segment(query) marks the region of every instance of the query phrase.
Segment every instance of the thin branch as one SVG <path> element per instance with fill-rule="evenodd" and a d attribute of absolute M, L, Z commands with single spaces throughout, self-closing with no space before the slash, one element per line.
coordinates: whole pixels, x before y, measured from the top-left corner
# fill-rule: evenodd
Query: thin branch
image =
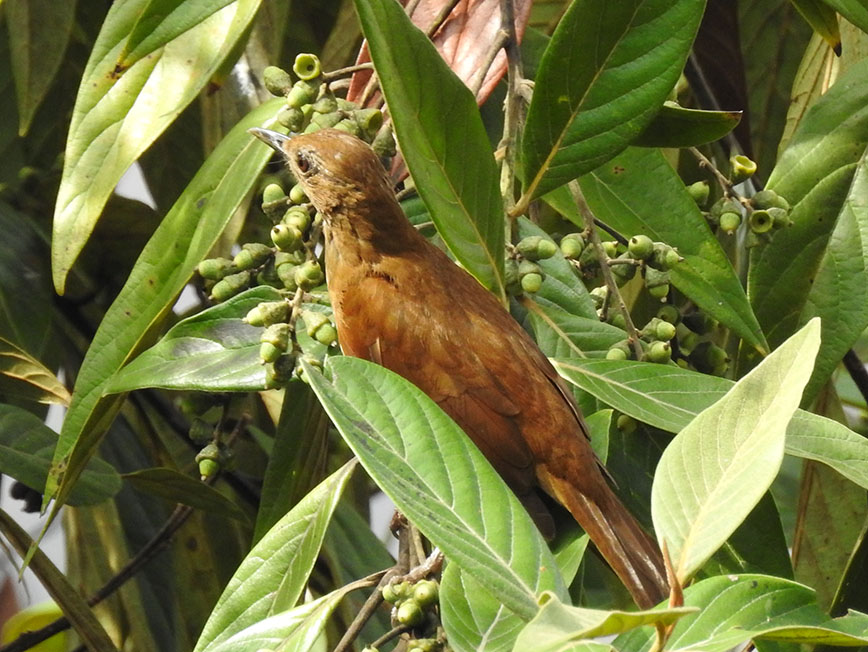
<path fill-rule="evenodd" d="M 381 576 L 375 590 L 371 594 L 365 602 L 335 648 L 333 652 L 344 652 L 352 647 L 353 643 L 367 623 L 377 610 L 383 601 L 382 590 L 393 578 L 401 574 L 401 570 L 396 566 L 381 572 Z"/>
<path fill-rule="evenodd" d="M 582 194 L 577 182 L 573 181 L 569 183 L 570 191 L 582 217 L 591 239 L 591 245 L 595 248 L 600 265 L 601 272 L 605 283 L 608 288 L 609 300 L 614 299 L 615 303 L 624 319 L 629 342 L 636 359 L 640 360 L 643 355 L 638 332 L 633 322 L 626 304 L 612 275 L 610 267 L 606 264 L 607 256 L 603 248 L 595 222 L 595 217 Z"/>
<path fill-rule="evenodd" d="M 517 45 L 514 23 L 514 9 L 512 0 L 500 0 L 501 16 L 501 29 L 506 37 L 504 45 L 507 58 L 507 91 L 504 103 L 504 121 L 503 134 L 498 147 L 503 153 L 501 164 L 500 188 L 507 214 L 512 210 L 514 203 L 516 144 L 523 117 L 521 94 L 519 90 L 523 80 L 520 55 Z"/>
<path fill-rule="evenodd" d="M 330 81 L 342 78 L 360 71 L 367 70 L 373 70 L 373 64 L 370 62 L 365 62 L 326 72 L 322 74 L 323 80 Z"/>

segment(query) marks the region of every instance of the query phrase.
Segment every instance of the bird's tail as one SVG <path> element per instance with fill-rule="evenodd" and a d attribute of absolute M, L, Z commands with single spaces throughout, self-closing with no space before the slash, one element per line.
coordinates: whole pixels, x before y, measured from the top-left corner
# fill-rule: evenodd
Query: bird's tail
<path fill-rule="evenodd" d="M 646 532 L 609 487 L 601 483 L 602 488 L 592 500 L 567 480 L 549 476 L 546 483 L 558 501 L 566 507 L 586 532 L 605 560 L 611 567 L 629 591 L 637 604 L 642 608 L 649 608 L 659 603 L 670 593 L 662 556 L 656 543 Z"/>

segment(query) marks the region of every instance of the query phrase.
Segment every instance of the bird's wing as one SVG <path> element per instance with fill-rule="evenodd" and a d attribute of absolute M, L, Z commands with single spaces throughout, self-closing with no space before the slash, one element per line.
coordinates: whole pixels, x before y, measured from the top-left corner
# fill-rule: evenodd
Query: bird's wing
<path fill-rule="evenodd" d="M 333 297 L 341 347 L 346 354 L 378 362 L 414 383 L 443 408 L 466 432 L 518 495 L 528 493 L 536 485 L 532 454 L 523 436 L 517 419 L 521 409 L 507 391 L 510 382 L 522 381 L 520 369 L 509 358 L 495 328 L 484 320 L 476 319 L 450 297 L 438 292 L 426 291 L 424 282 L 414 291 L 401 287 L 388 274 L 372 274 L 358 280 L 347 290 Z M 479 350 L 486 350 L 486 357 L 507 356 L 496 363 L 497 375 L 492 373 L 493 359 L 481 360 Z M 487 299 L 487 291 L 477 286 Z M 497 377 L 502 372 L 509 378 Z"/>

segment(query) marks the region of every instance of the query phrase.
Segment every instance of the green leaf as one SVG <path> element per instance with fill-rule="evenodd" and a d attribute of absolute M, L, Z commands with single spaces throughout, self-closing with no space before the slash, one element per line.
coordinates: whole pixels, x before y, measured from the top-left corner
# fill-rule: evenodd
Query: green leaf
<path fill-rule="evenodd" d="M 515 650 L 534 650 L 534 652 L 557 652 L 565 649 L 564 646 L 582 640 L 615 635 L 641 626 L 657 624 L 670 625 L 687 615 L 699 611 L 694 607 L 685 607 L 628 612 L 622 611 L 608 611 L 576 607 L 565 604 L 552 594 L 547 592 L 540 597 L 541 608 L 537 615 L 522 630 L 515 643 Z"/>
<path fill-rule="evenodd" d="M 261 0 L 242 0 L 216 13 L 120 74 L 115 68 L 126 41 L 147 4 L 147 0 L 131 0 L 112 5 L 91 53 L 77 96 L 64 157 L 64 168 L 55 208 L 52 245 L 52 262 L 55 287 L 62 295 L 68 272 L 90 235 L 108 198 L 127 169 L 198 94 L 247 28 L 256 13 Z"/>
<path fill-rule="evenodd" d="M 355 466 L 355 462 L 350 462 L 323 481 L 287 514 L 253 547 L 228 584 L 213 611 L 195 647 L 194 652 L 243 649 L 229 646 L 229 642 L 252 626 L 256 628 L 263 619 L 295 606 L 302 594 L 318 555 L 326 529 L 336 506 Z"/>
<path fill-rule="evenodd" d="M 154 52 L 187 31 L 194 28 L 210 16 L 232 2 L 234 0 L 149 0 L 147 6 L 143 7 L 130 31 L 117 62 L 118 68 L 125 70 L 144 57 Z"/>
<path fill-rule="evenodd" d="M 79 370 L 72 402 L 65 418 L 46 489 L 46 500 L 56 498 L 53 515 L 62 503 L 84 464 L 98 445 L 119 405 L 118 397 L 103 397 L 110 378 L 146 343 L 146 337 L 161 321 L 187 282 L 196 266 L 206 255 L 257 179 L 258 173 L 273 153 L 246 132 L 250 126 L 269 126 L 283 99 L 276 98 L 254 110 L 235 126 L 214 151 L 164 219 L 142 252 L 125 285 L 104 317 Z"/>
<path fill-rule="evenodd" d="M 531 200 L 599 166 L 627 147 L 650 123 L 678 79 L 696 33 L 705 5 L 704 0 L 625 0 L 613 3 L 602 0 L 574 0 L 557 27 L 545 52 L 538 71 L 522 143 L 525 195 Z"/>
<path fill-rule="evenodd" d="M 198 479 L 191 477 L 173 469 L 162 467 L 141 470 L 124 474 L 123 479 L 129 481 L 135 489 L 156 496 L 203 511 L 243 521 L 249 520 L 247 514 L 225 495 Z"/>
<path fill-rule="evenodd" d="M 732 381 L 668 365 L 661 365 L 644 362 L 570 359 L 552 361 L 566 379 L 618 410 L 650 425 L 671 432 L 677 432 L 684 428 L 697 414 L 723 396 L 733 385 Z M 799 409 L 787 428 L 786 450 L 787 454 L 823 462 L 862 487 L 868 489 L 868 441 L 839 422 Z"/>
<path fill-rule="evenodd" d="M 5 338 L 0 337 L 0 373 L 4 378 L 0 378 L 0 392 L 7 395 L 12 395 L 42 403 L 55 403 L 68 406 L 70 396 L 65 387 L 50 370 L 28 353 Z"/>
<path fill-rule="evenodd" d="M 23 137 L 28 132 L 35 113 L 52 83 L 62 62 L 74 23 L 76 4 L 75 0 L 58 3 L 51 0 L 5 0 L 6 25 L 9 35 L 12 70 L 14 77 L 19 119 L 18 134 Z"/>
<path fill-rule="evenodd" d="M 31 559 L 30 567 L 49 594 L 60 607 L 88 650 L 95 652 L 118 652 L 116 647 L 91 608 L 77 590 L 41 549 L 36 548 Z M 34 548 L 33 542 L 25 530 L 9 515 L 0 509 L 0 531 L 18 553 L 23 556 L 30 549 Z"/>
<path fill-rule="evenodd" d="M 0 472 L 13 478 L 38 491 L 44 487 L 51 461 L 52 454 L 58 439 L 57 434 L 45 425 L 41 419 L 21 408 L 12 405 L 0 404 Z M 89 461 L 80 478 L 69 497 L 69 504 L 76 506 L 97 504 L 110 498 L 120 491 L 122 484 L 120 477 L 113 467 L 101 459 L 94 458 Z"/>
<path fill-rule="evenodd" d="M 789 580 L 762 575 L 747 574 L 715 577 L 686 588 L 684 592 L 684 607 L 700 607 L 698 614 L 685 616 L 675 626 L 667 643 L 667 650 L 702 650 L 706 652 L 724 652 L 754 638 L 811 643 L 824 643 L 853 646 L 864 645 L 864 638 L 868 628 L 868 617 L 855 611 L 842 618 L 832 619 L 817 606 L 815 593 L 808 587 Z M 620 650 L 648 651 L 655 640 L 655 633 L 647 628 L 630 632 L 617 638 L 613 644 Z"/>
<path fill-rule="evenodd" d="M 566 593 L 553 557 L 529 515 L 472 442 L 436 404 L 411 383 L 383 367 L 352 357 L 329 358 L 325 367 L 332 377 L 331 382 L 307 364 L 304 370 L 330 418 L 373 479 L 417 527 L 455 563 L 469 573 L 521 619 L 530 619 L 536 611 L 535 595 L 544 590 L 555 590 L 560 596 Z"/>
<path fill-rule="evenodd" d="M 868 326 L 868 205 L 868 148 L 861 159 L 812 283 L 799 322 L 803 323 L 814 316 L 822 319 L 822 344 L 811 380 L 805 393 L 807 402 L 811 400 L 828 380 L 840 361 Z"/>
<path fill-rule="evenodd" d="M 868 6 L 861 0 L 823 0 L 823 2 L 833 8 L 851 23 L 856 26 L 864 32 L 868 32 Z"/>
<path fill-rule="evenodd" d="M 111 379 L 106 388 L 107 393 L 124 392 L 147 387 L 182 390 L 217 391 L 259 391 L 265 388 L 265 368 L 259 355 L 260 339 L 264 328 L 249 325 L 242 320 L 250 310 L 261 303 L 281 300 L 283 295 L 270 286 L 258 286 L 183 320 L 171 328 L 157 344 L 143 352 L 122 369 Z"/>
<path fill-rule="evenodd" d="M 589 205 L 597 217 L 627 237 L 642 233 L 676 247 L 684 260 L 670 270 L 672 284 L 702 308 L 704 312 L 730 328 L 753 347 L 765 352 L 768 346 L 739 279 L 716 238 L 678 176 L 658 149 L 630 148 L 608 163 L 580 180 L 581 189 Z"/>
<path fill-rule="evenodd" d="M 771 484 L 783 459 L 786 427 L 797 408 L 819 347 L 820 320 L 813 320 L 734 385 L 725 396 L 695 417 L 685 429 L 681 431 L 664 451 L 657 469 L 651 495 L 652 514 L 656 533 L 662 547 L 668 546 L 675 572 L 683 585 L 727 539 L 747 516 Z"/>
<path fill-rule="evenodd" d="M 209 652 L 261 652 L 265 650 L 278 650 L 282 652 L 307 652 L 313 649 L 324 630 L 330 616 L 348 590 L 344 587 L 313 601 L 253 623 L 231 637 L 205 649 Z"/>
<path fill-rule="evenodd" d="M 742 111 L 711 111 L 691 109 L 665 103 L 645 130 L 631 143 L 635 146 L 648 147 L 673 147 L 680 148 L 698 146 L 718 140 L 732 131 L 742 118 Z"/>
<path fill-rule="evenodd" d="M 868 85 L 863 83 L 868 71 L 868 59 L 852 66 L 811 108 L 801 121 L 787 148 L 782 154 L 766 185 L 787 199 L 792 207 L 793 226 L 776 231 L 770 243 L 752 249 L 748 280 L 748 295 L 763 331 L 773 347 L 788 337 L 797 328 L 818 269 L 852 183 L 855 172 L 868 144 Z"/>
<path fill-rule="evenodd" d="M 494 596 L 468 572 L 463 570 L 458 564 L 449 563 L 443 573 L 440 590 L 440 611 L 443 624 L 451 647 L 460 652 L 506 652 L 513 649 L 513 645 L 524 621 L 505 606 L 501 600 Z"/>
<path fill-rule="evenodd" d="M 449 68 L 426 35 L 413 25 L 400 5 L 392 0 L 355 0 L 355 4 L 407 166 L 441 236 L 460 263 L 484 285 L 501 298 L 505 298 L 503 271 L 504 234 L 503 205 L 499 190 L 498 173 L 489 142 L 472 93 Z"/>
<path fill-rule="evenodd" d="M 811 26 L 814 31 L 821 36 L 836 53 L 840 54 L 841 48 L 841 37 L 835 11 L 825 0 L 790 0 L 802 16 Z"/>

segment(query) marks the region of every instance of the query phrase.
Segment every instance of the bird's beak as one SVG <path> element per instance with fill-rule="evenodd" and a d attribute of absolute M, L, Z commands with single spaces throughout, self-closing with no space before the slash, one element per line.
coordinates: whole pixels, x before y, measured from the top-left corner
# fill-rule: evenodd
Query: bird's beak
<path fill-rule="evenodd" d="M 289 136 L 271 130 L 260 128 L 249 128 L 248 132 L 260 139 L 282 155 L 284 153 L 283 144 L 289 140 Z"/>

